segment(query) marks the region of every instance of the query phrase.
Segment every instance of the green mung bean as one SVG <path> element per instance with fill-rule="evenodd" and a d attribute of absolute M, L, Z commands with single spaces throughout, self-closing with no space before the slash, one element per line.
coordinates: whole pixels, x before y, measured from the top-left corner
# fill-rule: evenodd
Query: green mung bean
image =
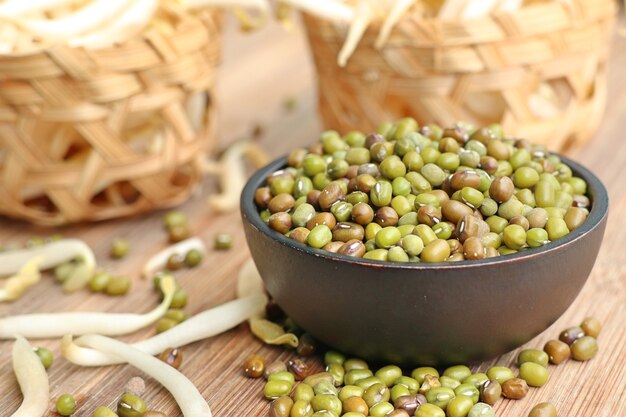
<path fill-rule="evenodd" d="M 530 412 L 529 411 L 528 417 L 557 417 L 557 412 L 556 407 L 552 404 L 548 402 L 544 402 L 538 404 L 534 406 Z"/>
<path fill-rule="evenodd" d="M 341 415 L 342 407 L 342 403 L 336 395 L 328 394 L 318 394 L 312 399 L 310 404 L 315 412 L 326 410 L 337 416 Z"/>
<path fill-rule="evenodd" d="M 548 381 L 549 375 L 547 370 L 545 366 L 541 364 L 534 362 L 525 362 L 520 365 L 519 373 L 519 377 L 524 380 L 530 386 L 539 387 L 544 385 Z"/>
<path fill-rule="evenodd" d="M 370 408 L 381 402 L 387 402 L 390 398 L 390 391 L 387 386 L 382 383 L 375 383 L 370 386 L 366 388 L 363 394 L 362 398 Z"/>
<path fill-rule="evenodd" d="M 343 401 L 349 398 L 354 397 L 362 397 L 365 391 L 365 389 L 356 385 L 347 384 L 342 387 L 341 388 L 338 394 L 339 399 Z"/>
<path fill-rule="evenodd" d="M 493 410 L 490 405 L 483 403 L 476 403 L 470 410 L 468 414 L 468 417 L 494 417 L 495 415 L 494 411 Z"/>
<path fill-rule="evenodd" d="M 485 382 L 489 380 L 488 376 L 484 373 L 476 373 L 468 376 L 464 379 L 462 381 L 463 384 L 471 384 L 475 386 L 475 387 L 479 389 Z"/>
<path fill-rule="evenodd" d="M 328 394 L 334 395 L 338 395 L 338 390 L 333 383 L 326 380 L 323 380 L 319 382 L 313 387 L 314 393 L 315 395 Z"/>
<path fill-rule="evenodd" d="M 344 380 L 345 385 L 359 385 L 355 384 L 360 380 L 373 376 L 372 370 L 366 369 L 350 369 L 345 373 Z M 344 367 L 345 369 L 345 364 Z"/>
<path fill-rule="evenodd" d="M 110 409 L 108 407 L 100 406 L 93 411 L 92 417 L 118 417 L 118 415 Z"/>
<path fill-rule="evenodd" d="M 464 383 L 454 388 L 455 395 L 460 396 L 465 396 L 473 400 L 473 404 L 478 402 L 480 394 L 479 390 L 474 384 L 468 383 Z"/>
<path fill-rule="evenodd" d="M 397 384 L 392 387 L 390 391 L 390 396 L 391 400 L 395 403 L 396 400 L 401 397 L 411 395 L 410 389 L 405 386 L 406 385 Z"/>
<path fill-rule="evenodd" d="M 383 417 L 389 415 L 394 409 L 394 408 L 393 404 L 392 404 L 387 401 L 383 401 L 376 404 L 372 407 L 370 408 L 369 412 L 371 417 Z"/>
<path fill-rule="evenodd" d="M 36 356 L 37 355 L 38 356 L 43 365 L 45 369 L 49 369 L 53 362 L 53 356 L 52 352 L 48 349 L 44 347 L 39 347 L 35 349 Z"/>
<path fill-rule="evenodd" d="M 184 259 L 184 264 L 188 267 L 192 268 L 195 267 L 201 263 L 203 256 L 201 252 L 199 250 L 195 249 L 191 249 L 185 254 Z"/>
<path fill-rule="evenodd" d="M 441 408 L 436 405 L 428 403 L 426 403 L 419 406 L 415 412 L 414 417 L 446 417 L 445 412 Z"/>
<path fill-rule="evenodd" d="M 367 389 L 373 385 L 377 384 L 381 384 L 382 382 L 380 379 L 372 375 L 368 377 L 360 379 L 354 383 L 357 384 L 355 385 L 362 387 L 362 388 Z"/>
<path fill-rule="evenodd" d="M 458 395 L 451 400 L 448 404 L 446 408 L 446 415 L 449 417 L 466 417 L 473 406 L 475 402 L 470 398 L 464 395 Z"/>
<path fill-rule="evenodd" d="M 549 360 L 548 354 L 541 350 L 535 349 L 525 349 L 520 352 L 518 356 L 517 361 L 518 366 L 520 366 L 526 362 L 533 362 L 542 366 L 547 367 Z"/>
<path fill-rule="evenodd" d="M 594 357 L 597 353 L 598 349 L 598 345 L 596 339 L 591 336 L 583 336 L 573 342 L 571 346 L 570 346 L 572 358 L 579 361 L 585 361 L 590 359 Z"/>
<path fill-rule="evenodd" d="M 314 413 L 309 401 L 296 400 L 292 406 L 290 413 L 290 417 L 311 417 Z"/>
<path fill-rule="evenodd" d="M 420 385 L 423 383 L 426 376 L 427 375 L 438 377 L 440 376 L 439 372 L 435 368 L 431 367 L 420 367 L 414 369 L 411 374 L 411 377 L 417 381 Z"/>
<path fill-rule="evenodd" d="M 467 366 L 463 365 L 458 365 L 450 367 L 445 369 L 442 375 L 445 376 L 450 377 L 459 381 L 461 381 L 471 375 L 471 370 Z"/>
<path fill-rule="evenodd" d="M 509 380 L 514 378 L 514 372 L 509 368 L 501 366 L 495 366 L 488 369 L 486 373 L 490 380 L 496 380 L 501 386 L 505 382 Z"/>
<path fill-rule="evenodd" d="M 130 393 L 126 393 L 122 395 L 117 404 L 117 414 L 121 417 L 142 417 L 146 410 L 146 404 L 144 400 Z"/>
<path fill-rule="evenodd" d="M 264 387 L 264 394 L 267 399 L 275 399 L 284 396 L 288 395 L 293 385 L 294 384 L 287 381 L 281 380 L 271 380 L 266 383 Z"/>
<path fill-rule="evenodd" d="M 62 394 L 57 400 L 55 405 L 56 411 L 59 415 L 64 416 L 70 416 L 75 411 L 76 407 L 76 401 L 71 394 Z"/>
<path fill-rule="evenodd" d="M 116 296 L 124 295 L 130 290 L 131 286 L 131 282 L 128 277 L 120 276 L 111 277 L 104 288 L 105 293 L 109 295 Z"/>
<path fill-rule="evenodd" d="M 425 394 L 429 404 L 435 405 L 445 410 L 450 401 L 455 397 L 455 392 L 451 388 L 445 387 L 433 387 Z"/>
<path fill-rule="evenodd" d="M 439 382 L 443 388 L 444 387 L 454 389 L 460 385 L 461 385 L 461 382 L 454 378 L 443 375 L 439 377 Z"/>
<path fill-rule="evenodd" d="M 93 275 L 88 284 L 89 289 L 94 292 L 100 292 L 104 291 L 108 284 L 110 280 L 110 275 L 106 272 L 102 271 L 98 271 Z"/>

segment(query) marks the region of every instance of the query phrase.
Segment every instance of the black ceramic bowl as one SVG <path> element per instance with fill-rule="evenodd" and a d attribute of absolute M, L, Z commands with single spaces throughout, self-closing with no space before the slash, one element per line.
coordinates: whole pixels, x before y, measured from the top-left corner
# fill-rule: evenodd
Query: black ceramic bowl
<path fill-rule="evenodd" d="M 488 358 L 508 351 L 528 341 L 558 319 L 573 301 L 584 284 L 595 262 L 603 236 L 608 212 L 608 198 L 606 190 L 597 177 L 579 164 L 562 157 L 575 173 L 587 182 L 592 205 L 589 217 L 583 225 L 563 238 L 539 248 L 512 255 L 481 260 L 431 264 L 401 264 L 353 258 L 307 247 L 272 230 L 261 220 L 253 201 L 255 190 L 264 184 L 269 174 L 286 166 L 286 158 L 278 159 L 256 173 L 242 191 L 241 210 L 246 237 L 253 258 L 270 294 L 291 318 L 317 339 L 340 351 L 372 360 L 411 364 L 438 364 L 457 363 Z"/>

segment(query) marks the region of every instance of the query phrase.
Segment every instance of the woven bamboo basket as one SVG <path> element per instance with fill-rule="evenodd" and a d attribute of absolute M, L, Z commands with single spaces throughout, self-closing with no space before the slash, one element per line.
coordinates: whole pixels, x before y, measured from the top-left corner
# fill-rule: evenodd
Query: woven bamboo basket
<path fill-rule="evenodd" d="M 62 46 L 51 47 L 36 53 L 0 55 L 0 213 L 44 225 L 55 225 L 120 217 L 177 204 L 185 200 L 200 180 L 203 160 L 213 145 L 213 107 L 210 96 L 220 49 L 220 15 L 215 12 L 204 12 L 198 15 L 169 11 L 174 28 L 150 28 L 140 36 L 115 46 L 92 50 Z"/>
<path fill-rule="evenodd" d="M 374 49 L 374 43 L 380 27 L 369 28 L 345 68 L 337 67 L 336 57 L 346 37 L 348 27 L 331 23 L 309 15 L 303 16 L 318 73 L 319 85 L 319 109 L 325 126 L 345 133 L 351 130 L 372 130 L 380 122 L 410 115 L 422 123 L 437 123 L 447 127 L 461 120 L 479 126 L 497 122 L 502 123 L 505 132 L 548 145 L 552 149 L 563 150 L 575 143 L 587 141 L 599 125 L 606 100 L 606 66 L 617 9 L 616 0 L 573 0 L 569 2 L 547 1 L 530 5 L 511 13 L 499 13 L 487 17 L 461 21 L 444 21 L 407 15 L 395 27 L 387 44 L 382 50 Z"/>

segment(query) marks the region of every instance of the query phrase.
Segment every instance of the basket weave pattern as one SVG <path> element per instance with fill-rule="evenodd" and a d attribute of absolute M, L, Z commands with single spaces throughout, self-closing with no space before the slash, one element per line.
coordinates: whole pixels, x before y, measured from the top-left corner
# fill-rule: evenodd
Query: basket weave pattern
<path fill-rule="evenodd" d="M 569 5 L 564 2 L 545 2 L 527 6 L 514 13 L 500 13 L 487 17 L 461 21 L 443 21 L 408 15 L 397 24 L 385 48 L 380 51 L 373 47 L 379 28 L 370 27 L 344 69 L 337 66 L 336 57 L 346 37 L 347 27 L 333 24 L 308 15 L 304 19 L 319 77 L 319 108 L 324 124 L 343 133 L 353 130 L 373 130 L 379 122 L 410 115 L 422 123 L 434 122 L 448 127 L 461 120 L 478 125 L 502 122 L 505 132 L 548 145 L 551 149 L 565 149 L 573 143 L 587 140 L 598 126 L 606 100 L 606 62 L 617 9 L 615 0 L 573 0 Z M 536 104 L 547 85 L 553 104 L 548 112 L 538 112 Z"/>
<path fill-rule="evenodd" d="M 174 29 L 152 28 L 139 37 L 115 46 L 94 50 L 58 46 L 26 55 L 0 55 L 0 213 L 46 225 L 112 218 L 179 203 L 186 199 L 201 176 L 201 163 L 213 142 L 210 92 L 219 55 L 220 37 L 220 16 L 207 11 L 198 16 L 176 13 Z"/>

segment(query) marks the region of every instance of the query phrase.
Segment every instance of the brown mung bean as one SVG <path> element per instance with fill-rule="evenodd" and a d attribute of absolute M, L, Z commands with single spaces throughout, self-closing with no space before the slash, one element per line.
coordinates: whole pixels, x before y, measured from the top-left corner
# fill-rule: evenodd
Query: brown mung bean
<path fill-rule="evenodd" d="M 299 358 L 295 358 L 288 361 L 287 366 L 288 371 L 292 373 L 297 381 L 301 381 L 311 373 L 311 366 L 306 363 L 306 362 Z"/>
<path fill-rule="evenodd" d="M 560 340 L 549 340 L 544 346 L 544 350 L 548 355 L 550 363 L 557 365 L 561 363 L 565 360 L 570 357 L 570 346 L 566 343 Z"/>
<path fill-rule="evenodd" d="M 423 206 L 418 209 L 417 214 L 417 219 L 420 224 L 426 224 L 431 227 L 438 223 L 442 221 L 442 213 L 440 208 L 428 205 L 427 206 Z"/>
<path fill-rule="evenodd" d="M 502 388 L 499 382 L 495 380 L 486 380 L 480 387 L 480 401 L 481 401 L 490 405 L 494 405 L 498 399 L 502 396 Z"/>
<path fill-rule="evenodd" d="M 319 205 L 322 210 L 328 210 L 336 202 L 344 199 L 345 195 L 343 191 L 339 185 L 334 182 L 330 182 L 322 191 L 319 197 L 318 201 Z"/>
<path fill-rule="evenodd" d="M 263 375 L 266 379 L 270 374 L 284 371 L 288 370 L 286 364 L 282 361 L 277 360 L 265 366 L 265 368 L 263 372 Z"/>
<path fill-rule="evenodd" d="M 338 252 L 343 245 L 344 242 L 338 241 L 331 241 L 322 247 L 323 250 L 333 253 L 338 253 Z"/>
<path fill-rule="evenodd" d="M 453 190 L 460 190 L 465 187 L 468 187 L 477 189 L 480 185 L 480 178 L 479 174 L 471 170 L 467 170 L 454 173 L 450 179 L 450 184 Z"/>
<path fill-rule="evenodd" d="M 277 195 L 270 200 L 268 204 L 268 208 L 271 213 L 284 212 L 288 211 L 295 205 L 295 201 L 294 197 L 290 194 L 282 193 Z"/>
<path fill-rule="evenodd" d="M 289 237 L 301 243 L 306 244 L 308 234 L 310 233 L 310 230 L 305 227 L 297 227 L 289 232 Z"/>
<path fill-rule="evenodd" d="M 473 211 L 470 207 L 463 203 L 455 200 L 448 200 L 441 203 L 442 213 L 445 219 L 450 221 L 455 224 L 456 224 L 464 217 L 468 215 L 472 215 Z"/>
<path fill-rule="evenodd" d="M 476 237 L 470 237 L 465 240 L 463 244 L 463 254 L 466 259 L 476 260 L 485 258 L 486 255 L 484 246 L 480 238 Z"/>
<path fill-rule="evenodd" d="M 271 193 L 269 187 L 260 187 L 255 191 L 255 195 L 254 200 L 258 207 L 263 208 L 267 208 L 270 200 L 272 199 Z"/>
<path fill-rule="evenodd" d="M 369 408 L 365 400 L 360 397 L 354 396 L 346 399 L 342 402 L 343 412 L 355 412 L 360 413 L 367 416 L 369 412 Z"/>
<path fill-rule="evenodd" d="M 292 224 L 291 216 L 285 212 L 279 212 L 272 214 L 269 218 L 268 223 L 269 227 L 278 232 L 282 234 L 286 234 L 290 231 Z"/>
<path fill-rule="evenodd" d="M 575 326 L 569 328 L 562 331 L 559 336 L 559 340 L 571 346 L 575 341 L 585 335 L 584 331 L 579 326 Z"/>
<path fill-rule="evenodd" d="M 381 207 L 376 211 L 374 219 L 375 222 L 383 227 L 391 226 L 395 226 L 398 222 L 399 218 L 398 215 L 394 209 L 390 207 Z"/>
<path fill-rule="evenodd" d="M 354 257 L 361 257 L 366 253 L 366 248 L 362 241 L 354 239 L 355 240 L 350 240 L 345 243 L 341 247 L 338 252 L 343 255 Z"/>
<path fill-rule="evenodd" d="M 502 384 L 502 395 L 510 399 L 520 399 L 526 396 L 529 390 L 528 383 L 527 385 L 526 381 L 520 378 L 514 378 L 506 381 Z"/>
<path fill-rule="evenodd" d="M 503 176 L 494 179 L 491 184 L 489 190 L 489 194 L 492 199 L 499 203 L 507 202 L 512 196 L 515 188 L 512 180 L 509 177 Z"/>
<path fill-rule="evenodd" d="M 251 355 L 244 361 L 242 365 L 244 373 L 247 377 L 254 378 L 258 378 L 264 374 L 265 366 L 265 362 L 264 358 L 258 355 Z"/>
<path fill-rule="evenodd" d="M 581 324 L 581 328 L 585 334 L 585 335 L 597 338 L 600 333 L 602 326 L 599 320 L 592 317 L 586 317 Z"/>
<path fill-rule="evenodd" d="M 306 226 L 310 231 L 316 226 L 323 224 L 327 226 L 332 230 L 337 223 L 334 215 L 328 212 L 323 212 L 315 215 L 307 222 Z"/>
<path fill-rule="evenodd" d="M 177 348 L 168 348 L 162 352 L 159 356 L 160 360 L 176 369 L 178 369 L 182 363 L 183 358 L 183 354 L 181 350 Z"/>

